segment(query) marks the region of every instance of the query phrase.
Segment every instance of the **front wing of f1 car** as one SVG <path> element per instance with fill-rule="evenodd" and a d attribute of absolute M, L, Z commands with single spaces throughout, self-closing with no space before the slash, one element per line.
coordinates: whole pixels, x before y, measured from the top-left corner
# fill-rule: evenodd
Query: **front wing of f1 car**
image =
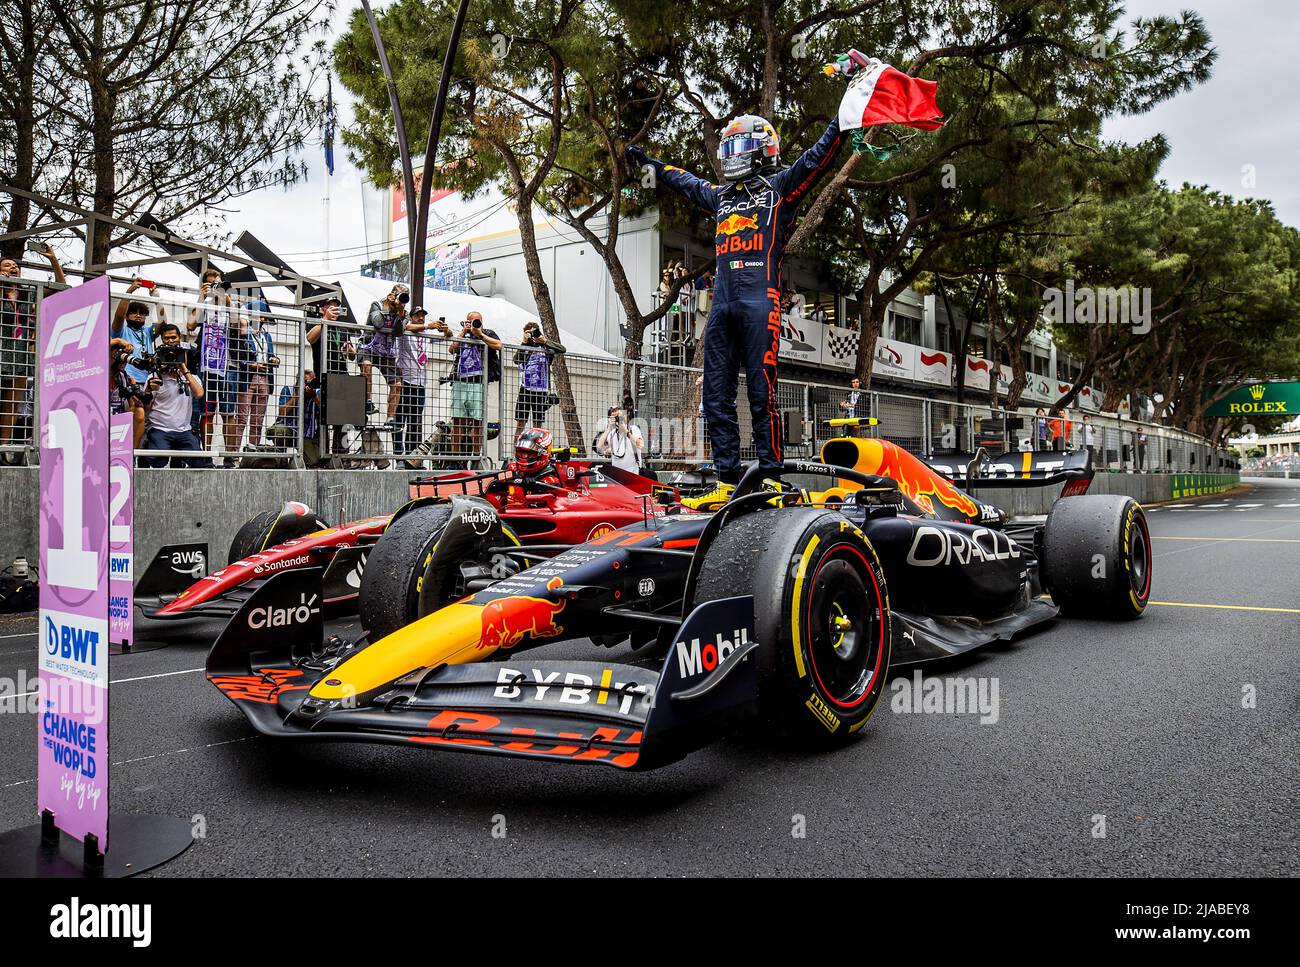
<path fill-rule="evenodd" d="M 752 711 L 756 697 L 752 596 L 743 596 L 700 604 L 680 625 L 679 637 L 697 647 L 672 648 L 665 659 L 637 664 L 534 660 L 524 653 L 503 661 L 438 665 L 417 670 L 390 683 L 376 693 L 320 699 L 311 693 L 319 683 L 330 687 L 335 670 L 356 656 L 365 644 L 322 639 L 322 618 L 310 588 L 319 586 L 320 570 L 278 573 L 255 590 L 213 646 L 206 668 L 208 679 L 239 708 L 260 733 L 281 738 L 366 741 L 547 760 L 601 764 L 625 770 L 645 770 L 671 763 L 734 729 Z M 719 641 L 727 642 L 723 661 L 715 652 Z"/>

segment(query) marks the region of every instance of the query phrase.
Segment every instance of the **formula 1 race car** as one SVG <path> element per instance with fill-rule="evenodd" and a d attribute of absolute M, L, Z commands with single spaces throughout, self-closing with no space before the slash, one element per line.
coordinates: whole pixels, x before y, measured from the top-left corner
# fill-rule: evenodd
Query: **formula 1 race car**
<path fill-rule="evenodd" d="M 269 576 L 286 570 L 325 568 L 320 600 L 330 614 L 349 614 L 360 605 L 371 629 L 389 628 L 388 620 L 406 620 L 389 588 L 410 586 L 409 562 L 437 543 L 451 515 L 451 496 L 477 496 L 503 519 L 503 539 L 508 543 L 545 546 L 551 554 L 637 520 L 669 498 L 676 500 L 675 492 L 645 477 L 606 465 L 575 460 L 566 452 L 558 453 L 550 475 L 526 476 L 507 469 L 478 473 L 463 471 L 412 481 L 410 501 L 393 513 L 331 527 L 303 503 L 290 502 L 281 510 L 257 514 L 243 525 L 231 543 L 228 566 L 192 582 L 176 584 L 175 576 L 189 577 L 194 565 L 179 570 L 169 565 L 179 555 L 196 553 L 187 545 L 165 546 L 137 586 L 137 597 L 156 602 L 141 608 L 147 618 L 231 617 Z M 492 572 L 499 578 L 520 568 L 500 553 L 491 558 L 458 560 L 473 576 Z M 419 534 L 408 519 L 382 546 L 379 539 L 410 512 L 418 522 Z"/>
<path fill-rule="evenodd" d="M 779 489 L 752 466 L 722 510 L 710 515 L 669 512 L 645 518 L 549 558 L 503 540 L 504 525 L 487 502 L 469 496 L 452 498 L 451 514 L 462 526 L 459 539 L 532 565 L 504 579 L 471 582 L 453 602 L 443 604 L 439 552 L 419 562 L 421 616 L 388 635 L 324 640 L 320 612 L 309 604 L 320 570 L 280 573 L 260 587 L 221 633 L 207 658 L 206 675 L 266 736 L 367 741 L 645 769 L 670 763 L 744 723 L 817 747 L 843 742 L 863 728 L 879 700 L 890 665 L 935 659 L 1015 637 L 1065 614 L 1134 618 L 1143 614 L 1151 589 L 1151 547 L 1142 509 L 1128 497 L 1064 496 L 1026 540 L 1004 531 L 1002 516 L 908 452 L 885 440 L 845 438 L 826 443 L 820 461 L 786 460 Z M 1012 477 L 980 471 L 998 461 L 971 460 L 967 480 L 979 486 L 1085 486 L 1093 473 L 1085 455 L 1029 455 Z M 633 651 L 619 662 L 531 660 L 525 648 L 585 636 L 606 647 L 627 642 Z M 823 481 L 822 491 L 796 488 L 807 481 Z"/>

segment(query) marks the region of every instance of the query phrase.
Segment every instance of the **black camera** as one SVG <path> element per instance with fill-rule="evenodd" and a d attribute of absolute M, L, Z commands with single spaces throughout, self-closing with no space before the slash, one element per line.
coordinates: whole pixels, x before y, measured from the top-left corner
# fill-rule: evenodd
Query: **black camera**
<path fill-rule="evenodd" d="M 188 352 L 188 348 L 180 343 L 172 345 L 164 344 L 157 346 L 152 357 L 154 364 L 151 368 L 156 371 L 165 372 L 179 371 L 186 363 Z"/>
<path fill-rule="evenodd" d="M 114 374 L 115 384 L 119 394 L 123 401 L 134 398 L 139 401 L 143 406 L 147 407 L 151 405 L 155 395 L 131 381 L 123 371 L 119 371 Z M 122 363 L 132 362 L 129 351 L 119 350 L 114 350 L 115 362 Z"/>

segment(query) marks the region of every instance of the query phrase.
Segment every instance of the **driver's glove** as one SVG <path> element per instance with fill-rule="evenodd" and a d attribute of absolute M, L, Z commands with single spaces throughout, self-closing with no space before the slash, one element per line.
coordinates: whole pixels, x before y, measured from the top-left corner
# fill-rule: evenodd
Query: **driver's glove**
<path fill-rule="evenodd" d="M 625 148 L 624 155 L 629 164 L 635 167 L 639 168 L 652 163 L 648 154 L 640 147 L 636 145 L 629 145 Z"/>

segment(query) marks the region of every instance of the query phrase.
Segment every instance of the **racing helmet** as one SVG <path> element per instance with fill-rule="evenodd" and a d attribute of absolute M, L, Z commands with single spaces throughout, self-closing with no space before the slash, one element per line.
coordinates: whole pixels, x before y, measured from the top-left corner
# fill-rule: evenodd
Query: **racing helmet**
<path fill-rule="evenodd" d="M 525 473 L 536 473 L 546 469 L 551 458 L 552 434 L 544 428 L 535 427 L 524 430 L 517 439 L 515 445 L 515 462 L 519 470 Z"/>
<path fill-rule="evenodd" d="M 755 175 L 775 170 L 778 164 L 780 145 L 778 133 L 766 119 L 753 115 L 742 115 L 731 120 L 722 131 L 719 149 L 719 157 L 723 177 L 730 182 L 743 181 Z"/>

